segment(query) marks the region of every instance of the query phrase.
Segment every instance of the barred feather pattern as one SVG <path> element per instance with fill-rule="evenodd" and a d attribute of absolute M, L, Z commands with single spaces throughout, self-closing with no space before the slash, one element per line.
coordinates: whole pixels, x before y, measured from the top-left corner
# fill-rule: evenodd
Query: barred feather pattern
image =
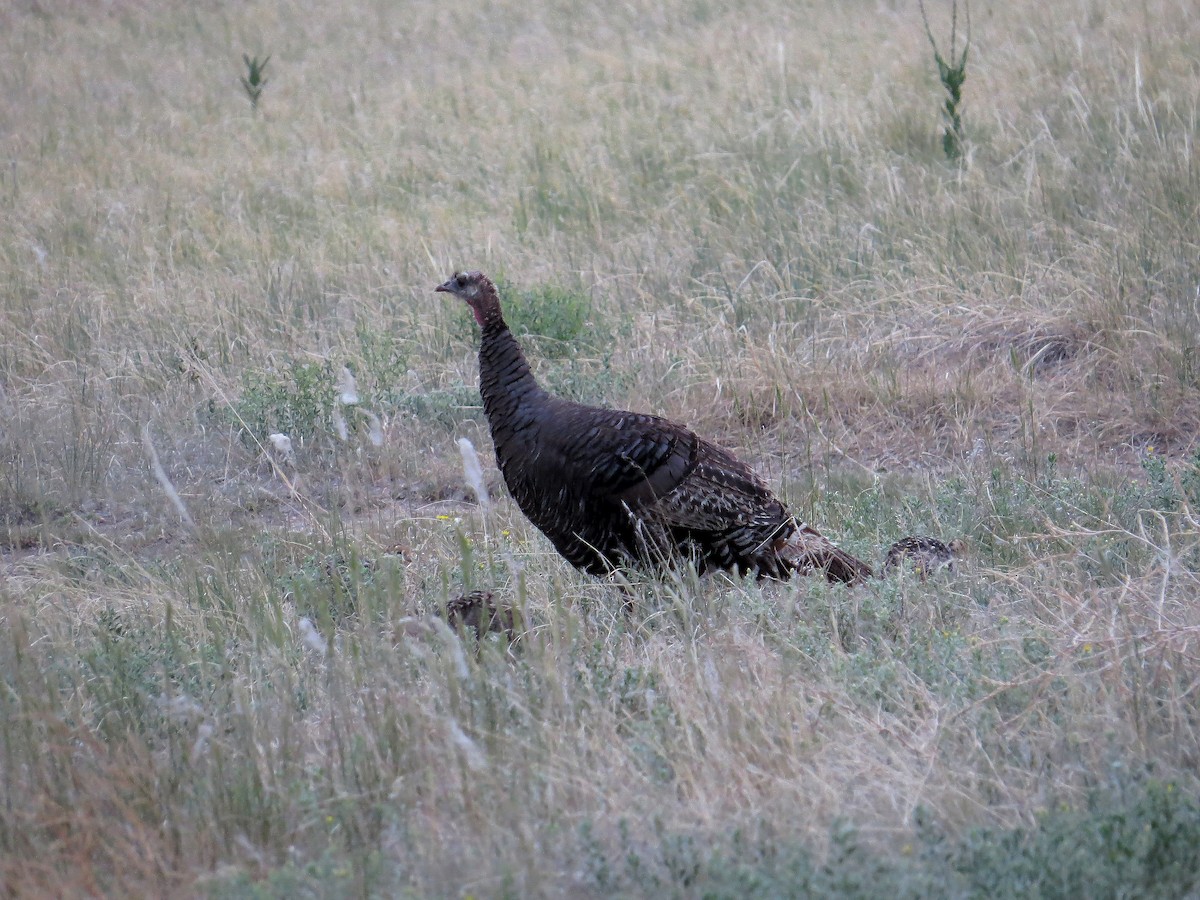
<path fill-rule="evenodd" d="M 512 608 L 498 605 L 493 592 L 484 590 L 475 590 L 448 600 L 446 607 L 446 620 L 453 629 L 470 629 L 478 639 L 491 632 L 506 634 L 511 642 L 516 637 L 516 617 Z"/>
<path fill-rule="evenodd" d="M 872 576 L 871 566 L 839 549 L 812 527 L 798 522 L 750 468 L 727 452 L 681 426 L 657 416 L 583 405 L 548 394 L 537 384 L 518 341 L 503 320 L 493 285 L 479 272 L 453 278 L 439 289 L 458 294 L 471 306 L 482 329 L 480 352 L 480 389 L 498 463 L 508 489 L 522 511 L 573 566 L 600 577 L 629 564 L 657 570 L 689 557 L 700 571 L 720 569 L 784 579 L 794 572 L 820 572 L 833 581 L 856 582 Z"/>
<path fill-rule="evenodd" d="M 888 550 L 883 567 L 883 571 L 885 575 L 906 565 L 914 571 L 922 581 L 932 574 L 944 569 L 954 571 L 957 561 L 966 551 L 965 543 L 960 539 L 952 540 L 947 544 L 936 538 L 924 536 L 910 536 L 895 542 Z"/>

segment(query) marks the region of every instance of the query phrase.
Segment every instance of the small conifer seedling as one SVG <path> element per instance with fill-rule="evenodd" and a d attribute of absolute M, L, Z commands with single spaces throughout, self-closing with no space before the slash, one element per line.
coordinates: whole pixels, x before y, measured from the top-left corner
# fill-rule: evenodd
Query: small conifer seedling
<path fill-rule="evenodd" d="M 949 160 L 955 161 L 961 158 L 963 151 L 963 130 L 961 110 L 962 88 L 965 81 L 967 59 L 970 45 L 970 21 L 969 6 L 964 3 L 966 22 L 966 36 L 961 56 L 957 52 L 957 0 L 953 0 L 951 11 L 951 43 L 948 61 L 941 53 L 931 31 L 923 0 L 919 0 L 919 7 L 927 36 L 933 51 L 941 82 L 948 95 L 943 106 L 943 115 L 946 122 L 942 142 L 944 152 Z"/>
<path fill-rule="evenodd" d="M 268 80 L 265 76 L 265 69 L 270 59 L 269 55 L 260 62 L 257 55 L 252 58 L 243 53 L 243 59 L 248 73 L 241 77 L 241 83 L 246 94 L 251 103 L 252 108 L 257 114 L 259 101 Z"/>

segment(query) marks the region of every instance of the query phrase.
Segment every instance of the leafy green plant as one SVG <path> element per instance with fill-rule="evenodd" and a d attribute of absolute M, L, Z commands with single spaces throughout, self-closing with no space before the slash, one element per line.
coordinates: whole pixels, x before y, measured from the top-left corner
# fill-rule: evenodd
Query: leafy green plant
<path fill-rule="evenodd" d="M 501 275 L 493 275 L 493 280 L 500 295 L 506 321 L 517 336 L 540 357 L 566 357 L 577 351 L 579 342 L 589 337 L 595 338 L 593 343 L 600 345 L 607 343 L 607 337 L 592 299 L 586 292 L 549 284 L 519 288 Z M 475 324 L 458 301 L 446 300 L 449 316 L 449 331 L 457 341 L 473 344 L 478 340 Z"/>
<path fill-rule="evenodd" d="M 243 53 L 243 60 L 247 70 L 246 74 L 241 77 L 241 84 L 251 104 L 253 112 L 257 113 L 260 99 L 268 80 L 265 76 L 265 70 L 270 58 L 269 54 L 260 61 L 257 56 L 251 57 Z"/>
<path fill-rule="evenodd" d="M 330 430 L 336 387 L 332 366 L 329 362 L 307 363 L 293 361 L 290 365 L 279 370 L 263 372 L 249 371 L 243 375 L 243 391 L 233 406 L 233 414 L 244 441 L 251 447 L 263 442 L 270 433 L 279 432 L 288 435 L 293 440 L 310 438 Z"/>
<path fill-rule="evenodd" d="M 394 405 L 412 417 L 424 423 L 434 425 L 449 431 L 459 430 L 466 419 L 482 420 L 482 406 L 478 390 L 474 385 L 461 384 L 445 389 L 432 389 L 402 393 L 393 399 Z"/>
<path fill-rule="evenodd" d="M 194 708 L 197 712 L 219 689 L 224 660 L 222 650 L 214 644 L 195 646 L 185 642 L 169 617 L 160 628 L 105 607 L 99 614 L 88 643 L 80 658 L 89 697 L 93 701 L 97 728 L 110 737 L 129 732 L 153 739 L 167 718 L 178 719 L 181 709 Z M 182 702 L 171 703 L 171 698 L 182 698 Z"/>
<path fill-rule="evenodd" d="M 928 39 L 932 48 L 940 80 L 947 93 L 943 106 L 943 115 L 946 123 L 942 141 L 943 149 L 948 159 L 955 161 L 961 158 L 963 151 L 963 130 L 961 110 L 962 100 L 962 88 L 965 81 L 967 60 L 970 46 L 970 24 L 969 5 L 964 3 L 966 22 L 966 38 L 961 54 L 957 53 L 957 0 L 952 0 L 951 21 L 951 37 L 949 61 L 943 56 L 931 31 L 923 0 L 919 0 L 919 7 Z"/>
<path fill-rule="evenodd" d="M 967 879 L 969 896 L 1012 897 L 1034 896 L 1091 897 L 1191 897 L 1200 887 L 1200 803 L 1174 783 L 1151 782 L 1128 792 L 1130 796 L 1092 795 L 1082 810 L 1063 804 L 1045 812 L 1035 827 L 1009 830 L 981 829 L 966 836 L 954 855 L 954 867 Z"/>
<path fill-rule="evenodd" d="M 596 313 L 591 297 L 583 291 L 566 289 L 555 285 L 545 284 L 523 289 L 516 288 L 504 278 L 497 278 L 496 282 L 504 307 L 506 319 L 517 335 L 548 339 L 537 344 L 539 353 L 550 355 L 569 355 L 572 349 L 571 345 L 594 331 Z M 555 348 L 554 341 L 561 345 Z"/>
<path fill-rule="evenodd" d="M 554 393 L 580 402 L 602 404 L 620 404 L 633 383 L 633 373 L 613 366 L 612 355 L 610 351 L 604 353 L 600 360 L 577 356 L 545 361 L 538 368 L 539 377 L 544 387 Z"/>
<path fill-rule="evenodd" d="M 361 318 L 355 325 L 358 361 L 355 367 L 363 397 L 363 403 L 371 407 L 387 397 L 409 368 L 412 349 L 409 341 L 392 330 L 375 326 Z"/>
<path fill-rule="evenodd" d="M 1092 795 L 1080 810 L 1062 802 L 1044 812 L 1033 827 L 977 829 L 961 836 L 950 836 L 918 808 L 914 838 L 892 849 L 864 839 L 857 826 L 844 820 L 831 826 L 828 852 L 823 859 L 812 847 L 762 826 L 701 842 L 694 834 L 656 824 L 653 836 L 636 841 L 624 820 L 611 840 L 603 840 L 592 823 L 585 821 L 579 832 L 585 873 L 603 893 L 641 894 L 672 889 L 710 898 L 808 896 L 849 898 L 884 897 L 1191 897 L 1200 885 L 1200 803 L 1176 784 L 1153 782 L 1137 787 Z"/>
<path fill-rule="evenodd" d="M 1195 506 L 1200 505 L 1200 449 L 1197 449 L 1187 462 L 1181 475 L 1181 484 L 1189 503 Z"/>
<path fill-rule="evenodd" d="M 319 621 L 330 620 L 338 622 L 355 613 L 359 608 L 360 590 L 373 582 L 377 568 L 375 562 L 352 552 L 348 554 L 338 551 L 308 556 L 298 566 L 281 577 L 278 584 L 284 596 L 296 603 L 297 613 Z"/>
<path fill-rule="evenodd" d="M 1139 462 L 1148 479 L 1149 499 L 1154 509 L 1166 512 L 1175 509 L 1180 499 L 1174 481 L 1167 469 L 1165 456 L 1154 452 L 1154 447 L 1148 447 Z"/>

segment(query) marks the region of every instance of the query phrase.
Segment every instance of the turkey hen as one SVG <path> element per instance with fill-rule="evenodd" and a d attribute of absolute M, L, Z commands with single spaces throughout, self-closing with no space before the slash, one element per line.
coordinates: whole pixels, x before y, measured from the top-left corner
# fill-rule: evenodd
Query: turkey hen
<path fill-rule="evenodd" d="M 547 393 L 537 382 L 518 342 L 505 322 L 496 287 L 478 271 L 457 274 L 435 289 L 455 295 L 468 305 L 481 329 L 480 389 L 499 467 L 508 488 L 521 510 L 574 567 L 600 577 L 626 565 L 663 569 L 682 557 L 693 560 L 698 570 L 723 569 L 761 577 L 786 578 L 794 572 L 823 572 L 831 581 L 858 582 L 873 575 L 869 565 L 839 549 L 812 527 L 799 523 L 746 464 L 686 428 L 656 416 L 583 405 Z"/>

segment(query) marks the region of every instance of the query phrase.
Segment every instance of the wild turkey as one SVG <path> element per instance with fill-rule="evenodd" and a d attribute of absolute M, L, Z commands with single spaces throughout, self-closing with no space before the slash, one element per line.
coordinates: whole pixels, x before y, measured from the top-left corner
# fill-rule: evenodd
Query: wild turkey
<path fill-rule="evenodd" d="M 475 590 L 449 600 L 446 606 L 446 620 L 453 630 L 471 629 L 477 638 L 481 638 L 490 632 L 505 634 L 510 642 L 515 642 L 516 634 L 516 617 L 513 608 L 497 605 L 493 591 Z"/>
<path fill-rule="evenodd" d="M 896 542 L 889 548 L 883 567 L 883 571 L 885 575 L 906 564 L 910 566 L 922 581 L 943 568 L 953 572 L 957 560 L 966 554 L 966 542 L 961 539 L 954 539 L 947 544 L 935 538 L 929 537 L 907 537 Z"/>
<path fill-rule="evenodd" d="M 521 510 L 573 566 L 599 577 L 630 563 L 660 569 L 683 557 L 692 559 L 700 572 L 712 568 L 784 579 L 794 572 L 822 571 L 831 581 L 857 582 L 873 575 L 870 566 L 839 549 L 812 527 L 799 523 L 750 468 L 728 453 L 683 427 L 656 416 L 587 406 L 548 394 L 537 383 L 516 338 L 505 323 L 495 285 L 480 272 L 459 273 L 435 289 L 465 300 L 481 329 L 480 388 L 499 466 L 506 484 Z"/>

